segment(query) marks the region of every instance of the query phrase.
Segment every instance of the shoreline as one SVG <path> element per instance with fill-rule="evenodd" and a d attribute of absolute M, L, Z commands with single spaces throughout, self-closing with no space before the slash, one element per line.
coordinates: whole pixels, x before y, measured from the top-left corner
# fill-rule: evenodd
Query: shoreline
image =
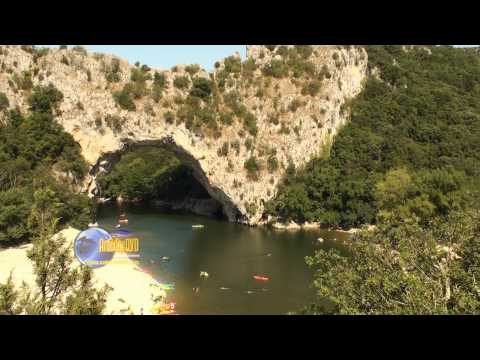
<path fill-rule="evenodd" d="M 341 228 L 335 229 L 330 227 L 326 227 L 320 223 L 314 222 L 310 223 L 306 222 L 302 224 L 297 224 L 296 222 L 292 221 L 286 223 L 278 222 L 260 221 L 254 224 L 246 223 L 239 221 L 230 221 L 227 219 L 218 219 L 216 216 L 196 213 L 188 210 L 185 212 L 192 215 L 203 216 L 210 219 L 215 219 L 235 224 L 243 225 L 249 227 L 262 227 L 280 231 L 289 231 L 312 230 L 323 230 L 353 235 L 363 230 L 362 228 L 353 228 L 346 230 Z M 106 202 L 102 201 L 103 198 L 99 197 L 100 198 L 94 198 L 98 205 L 112 204 L 120 207 L 122 204 L 131 205 L 139 205 L 145 202 L 148 206 L 157 207 L 149 201 L 143 201 L 136 199 L 131 200 L 127 199 L 124 199 L 119 202 L 114 198 Z M 366 226 L 366 231 L 373 231 L 377 226 L 370 224 Z M 171 212 L 165 212 L 168 213 L 185 213 L 177 209 Z"/>
<path fill-rule="evenodd" d="M 144 315 L 152 315 L 154 303 L 152 299 L 153 289 L 150 285 L 155 284 L 156 280 L 151 276 L 144 272 L 136 270 L 138 267 L 137 263 L 130 259 L 122 257 L 122 254 L 116 254 L 113 258 L 121 258 L 122 262 L 109 264 L 93 270 L 94 275 L 93 280 L 95 288 L 99 288 L 107 284 L 113 288 L 107 298 L 106 307 L 102 315 L 121 315 L 132 314 L 139 315 L 143 312 Z M 33 271 L 33 265 L 26 255 L 27 250 L 32 247 L 31 243 L 5 249 L 0 249 L 0 283 L 5 283 L 12 270 L 14 284 L 19 288 L 24 280 L 31 287 L 35 286 L 35 275 Z M 56 233 L 64 236 L 73 253 L 73 241 L 80 231 L 73 228 L 68 228 Z"/>
<path fill-rule="evenodd" d="M 289 231 L 312 230 L 322 230 L 335 232 L 353 235 L 365 229 L 363 228 L 352 228 L 348 230 L 342 229 L 340 228 L 336 229 L 325 226 L 319 223 L 311 223 L 307 222 L 302 224 L 298 224 L 292 221 L 287 223 L 276 222 L 269 224 L 262 224 L 262 225 L 271 227 L 272 229 L 282 231 Z M 375 231 L 376 225 L 366 225 L 365 230 L 370 231 Z"/>

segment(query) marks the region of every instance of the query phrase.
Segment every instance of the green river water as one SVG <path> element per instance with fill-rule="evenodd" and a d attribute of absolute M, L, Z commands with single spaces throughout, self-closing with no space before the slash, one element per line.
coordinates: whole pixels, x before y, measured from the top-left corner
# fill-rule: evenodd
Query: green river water
<path fill-rule="evenodd" d="M 313 254 L 315 249 L 322 248 L 342 247 L 342 243 L 348 236 L 344 234 L 322 230 L 314 230 L 290 232 L 275 230 L 263 227 L 250 227 L 210 218 L 185 214 L 167 214 L 143 205 L 128 204 L 121 207 L 114 205 L 99 205 L 97 219 L 100 226 L 113 231 L 120 213 L 124 212 L 128 215 L 129 225 L 122 227 L 132 231 L 140 240 L 140 267 L 152 274 L 160 282 L 175 283 L 175 290 L 168 292 L 168 300 L 176 303 L 177 314 L 284 314 L 291 311 L 298 311 L 313 300 L 315 293 L 311 286 L 312 280 L 312 272 L 305 263 L 305 257 Z M 264 282 L 253 279 L 254 274 L 268 277 L 269 281 Z M 192 224 L 204 224 L 204 229 L 192 229 Z M 201 279 L 200 271 L 206 271 L 209 275 L 208 279 Z M 326 239 L 322 245 L 316 241 L 319 237 Z M 170 257 L 169 261 L 162 261 L 163 256 Z M 197 293 L 193 288 L 199 288 Z"/>

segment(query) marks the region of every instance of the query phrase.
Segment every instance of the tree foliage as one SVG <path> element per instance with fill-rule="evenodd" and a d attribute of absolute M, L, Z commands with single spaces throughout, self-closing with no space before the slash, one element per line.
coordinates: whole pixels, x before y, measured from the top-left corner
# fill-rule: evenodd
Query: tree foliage
<path fill-rule="evenodd" d="M 397 182 L 407 181 L 406 177 L 394 179 L 396 170 L 404 169 L 411 181 L 406 190 L 406 203 L 403 208 L 407 213 L 414 211 L 418 216 L 445 215 L 461 206 L 463 197 L 480 188 L 480 101 L 480 58 L 473 52 L 443 46 L 430 48 L 431 56 L 425 50 L 417 47 L 406 52 L 398 46 L 368 46 L 370 69 L 379 68 L 381 79 L 370 77 L 363 92 L 351 104 L 351 119 L 347 126 L 341 130 L 330 150 L 330 156 L 312 160 L 297 177 L 285 183 L 277 197 L 267 205 L 267 212 L 284 220 L 301 221 L 305 219 L 335 226 L 350 227 L 375 222 L 381 210 L 387 210 L 388 200 L 376 197 L 382 193 L 382 183 L 402 188 Z M 299 202 L 289 197 L 300 195 Z M 383 191 L 384 196 L 394 195 Z"/>
<path fill-rule="evenodd" d="M 480 213 L 477 209 L 451 213 L 447 219 L 431 219 L 429 226 L 421 226 L 416 221 L 402 222 L 395 221 L 382 223 L 376 231 L 372 232 L 365 231 L 356 236 L 349 244 L 346 252 L 342 253 L 336 250 L 320 250 L 313 256 L 307 258 L 307 262 L 315 271 L 314 285 L 319 299 L 318 303 L 304 309 L 304 313 L 364 314 L 370 315 L 401 314 L 421 315 L 442 314 L 477 314 L 480 310 L 480 288 L 478 284 L 480 273 Z"/>
<path fill-rule="evenodd" d="M 84 227 L 91 221 L 91 201 L 84 195 L 75 193 L 70 184 L 56 180 L 52 170 L 72 175 L 73 181 L 80 181 L 87 172 L 87 165 L 80 152 L 80 148 L 71 135 L 65 132 L 61 126 L 55 121 L 50 110 L 51 102 L 41 98 L 50 98 L 42 90 L 36 91 L 34 108 L 38 110 L 25 116 L 16 110 L 9 111 L 7 115 L 7 122 L 5 126 L 0 127 L 0 197 L 0 244 L 13 244 L 24 241 L 29 241 L 34 231 L 33 223 L 29 221 L 34 202 L 34 193 L 39 189 L 49 190 L 59 205 L 56 215 L 61 218 L 59 225 L 63 226 L 68 224 L 79 227 Z"/>
<path fill-rule="evenodd" d="M 27 257 L 32 261 L 35 278 L 35 285 L 30 288 L 25 283 L 19 290 L 15 287 L 12 273 L 5 284 L 0 284 L 0 314 L 50 315 L 54 314 L 77 315 L 98 315 L 104 311 L 108 293 L 112 289 L 106 285 L 100 289 L 95 288 L 92 279 L 92 270 L 82 264 L 76 267 L 71 248 L 66 243 L 65 239 L 59 235 L 54 235 L 57 229 L 56 220 L 52 220 L 53 208 L 59 205 L 51 201 L 51 195 L 41 190 L 35 193 L 35 214 L 41 219 L 41 223 L 35 235 L 32 248 L 27 253 Z"/>
<path fill-rule="evenodd" d="M 174 200 L 183 198 L 187 196 L 198 197 L 203 197 L 205 191 L 193 178 L 191 170 L 183 165 L 170 151 L 155 147 L 142 147 L 125 154 L 112 171 L 99 179 L 99 184 L 102 194 L 107 197 L 114 197 L 121 196 L 128 199 L 149 200 L 157 198 L 165 200 Z"/>

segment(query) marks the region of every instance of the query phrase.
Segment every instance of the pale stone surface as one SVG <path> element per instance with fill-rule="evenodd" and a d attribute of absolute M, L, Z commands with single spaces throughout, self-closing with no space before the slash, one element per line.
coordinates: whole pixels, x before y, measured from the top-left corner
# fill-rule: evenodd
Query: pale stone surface
<path fill-rule="evenodd" d="M 221 202 L 230 220 L 251 224 L 264 223 L 262 216 L 265 203 L 276 195 L 278 185 L 290 160 L 299 169 L 311 159 L 321 154 L 347 120 L 347 115 L 341 112 L 341 107 L 345 102 L 359 94 L 362 89 L 367 71 L 367 53 L 360 47 L 314 46 L 315 53 L 310 59 L 319 70 L 325 64 L 332 75 L 330 79 L 324 80 L 319 95 L 313 98 L 301 94 L 302 84 L 295 85 L 292 78 L 277 79 L 273 78 L 263 98 L 256 97 L 258 86 L 245 87 L 237 79 L 232 88 L 238 90 L 243 98 L 243 103 L 257 118 L 258 133 L 251 151 L 244 146 L 246 138 L 239 135 L 244 125 L 238 120 L 230 126 L 222 128 L 221 137 L 202 137 L 185 128 L 185 124 L 168 124 L 163 117 L 167 111 L 176 112 L 177 106 L 172 99 L 179 95 L 186 96 L 187 92 L 176 89 L 172 84 L 174 76 L 185 75 L 185 66 L 179 65 L 176 73 L 155 69 L 151 70 L 165 73 L 169 86 L 159 103 L 155 103 L 148 95 L 136 101 L 137 112 L 130 112 L 119 108 L 113 100 L 112 91 L 120 89 L 129 81 L 130 71 L 134 66 L 120 58 L 121 82 L 109 85 L 101 68 L 111 63 L 113 56 L 89 53 L 85 55 L 71 50 L 53 49 L 34 64 L 31 54 L 14 45 L 3 45 L 0 59 L 3 69 L 0 73 L 0 91 L 6 93 L 12 109 L 17 106 L 27 111 L 27 94 L 20 90 L 15 92 L 9 84 L 12 75 L 5 70 L 20 74 L 24 71 L 39 69 L 37 75 L 33 77 L 33 83 L 46 85 L 51 82 L 65 95 L 57 119 L 81 146 L 84 157 L 92 167 L 92 173 L 83 184 L 82 190 L 92 194 L 95 190 L 95 178 L 101 163 L 106 172 L 114 162 L 113 158 L 129 144 L 159 144 L 170 143 L 183 161 L 194 169 L 194 174 L 213 198 Z M 110 128 L 103 126 L 103 133 L 96 128 L 95 121 L 97 117 L 104 119 L 108 115 L 118 115 L 125 120 L 121 133 L 114 134 Z M 263 66 L 277 56 L 261 45 L 248 46 L 248 56 Z M 257 181 L 248 180 L 244 162 L 254 155 L 264 167 Z M 276 149 L 280 167 L 274 174 L 269 174 L 266 168 L 266 149 Z M 231 143 L 237 140 L 241 143 L 239 155 L 231 148 L 227 157 L 218 156 L 217 150 L 227 141 Z M 272 114 L 278 114 L 280 121 L 288 125 L 290 134 L 279 134 L 281 125 L 275 125 L 268 120 Z M 294 98 L 306 103 L 295 112 L 288 110 Z M 264 78 L 259 68 L 254 74 L 264 84 Z M 214 75 L 201 70 L 196 76 L 207 77 Z M 155 115 L 145 109 L 146 105 L 151 106 Z M 61 62 L 64 57 L 68 59 L 69 66 Z M 333 60 L 334 52 L 338 53 L 338 61 Z M 82 103 L 84 111 L 78 108 L 78 103 Z M 222 62 L 217 72 L 224 68 Z M 87 81 L 89 70 L 91 81 Z M 226 93 L 231 90 L 227 85 Z"/>

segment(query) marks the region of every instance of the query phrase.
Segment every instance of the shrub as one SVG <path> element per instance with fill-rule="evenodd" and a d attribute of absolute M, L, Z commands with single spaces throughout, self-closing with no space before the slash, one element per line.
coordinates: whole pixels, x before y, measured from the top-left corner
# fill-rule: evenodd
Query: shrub
<path fill-rule="evenodd" d="M 296 78 L 302 77 L 305 74 L 310 75 L 308 76 L 313 77 L 315 74 L 316 69 L 314 64 L 312 62 L 299 58 L 294 58 L 289 60 L 288 64 L 291 68 L 293 73 L 293 76 Z"/>
<path fill-rule="evenodd" d="M 124 87 L 124 91 L 128 93 L 135 99 L 139 99 L 148 94 L 148 90 L 145 82 L 129 82 L 131 83 L 127 83 Z"/>
<path fill-rule="evenodd" d="M 115 101 L 122 109 L 130 111 L 134 111 L 136 110 L 136 106 L 131 97 L 131 96 L 128 86 L 127 88 L 128 83 L 121 91 L 117 91 L 113 92 L 113 97 Z"/>
<path fill-rule="evenodd" d="M 104 70 L 106 80 L 111 83 L 115 83 L 120 81 L 120 75 L 121 71 L 120 66 L 120 62 L 118 59 L 114 58 L 111 61 L 111 62 L 110 66 L 106 66 Z"/>
<path fill-rule="evenodd" d="M 163 94 L 163 90 L 165 89 L 167 85 L 166 78 L 165 74 L 160 74 L 157 72 L 155 72 L 153 82 L 151 94 L 154 101 L 158 103 L 161 98 Z"/>
<path fill-rule="evenodd" d="M 264 97 L 265 93 L 264 89 L 262 88 L 258 88 L 257 92 L 255 94 L 256 97 L 260 99 L 262 99 Z"/>
<path fill-rule="evenodd" d="M 102 127 L 103 126 L 103 122 L 101 117 L 97 117 L 95 120 L 95 125 L 97 129 Z"/>
<path fill-rule="evenodd" d="M 322 69 L 321 70 L 319 75 L 319 79 L 320 81 L 324 79 L 325 78 L 329 79 L 331 78 L 331 74 L 329 70 L 327 65 L 323 65 Z"/>
<path fill-rule="evenodd" d="M 231 112 L 220 113 L 220 120 L 223 124 L 227 125 L 231 125 L 233 122 L 233 116 Z"/>
<path fill-rule="evenodd" d="M 64 55 L 62 55 L 61 63 L 62 63 L 68 66 L 70 65 L 68 58 Z"/>
<path fill-rule="evenodd" d="M 25 91 L 29 90 L 33 87 L 33 83 L 31 77 L 31 73 L 28 71 L 23 71 L 21 75 L 19 75 L 15 73 L 12 78 L 15 83 L 16 84 L 18 89 L 25 90 Z"/>
<path fill-rule="evenodd" d="M 51 83 L 47 86 L 35 86 L 32 93 L 28 99 L 28 103 L 32 112 L 38 112 L 51 113 L 52 109 L 56 107 L 63 99 L 63 94 Z"/>
<path fill-rule="evenodd" d="M 313 51 L 313 47 L 310 45 L 295 45 L 295 49 L 298 54 L 303 58 L 306 59 L 310 57 L 312 55 Z"/>
<path fill-rule="evenodd" d="M 249 152 L 253 147 L 253 142 L 251 138 L 249 138 L 245 140 L 245 146 Z"/>
<path fill-rule="evenodd" d="M 188 77 L 184 76 L 176 76 L 174 79 L 173 84 L 175 87 L 182 90 L 188 88 L 190 81 Z"/>
<path fill-rule="evenodd" d="M 286 122 L 282 122 L 281 125 L 281 127 L 279 131 L 280 134 L 286 134 L 286 135 L 290 134 L 290 130 L 288 126 L 284 123 Z"/>
<path fill-rule="evenodd" d="M 184 104 L 185 103 L 185 99 L 180 95 L 176 95 L 178 96 L 175 96 L 173 100 L 175 104 L 180 105 Z"/>
<path fill-rule="evenodd" d="M 257 124 L 257 120 L 255 116 L 251 113 L 247 113 L 244 118 L 244 123 L 246 128 L 251 135 L 256 136 L 258 131 Z"/>
<path fill-rule="evenodd" d="M 64 50 L 68 49 L 68 46 L 66 45 L 60 45 L 59 48 L 60 50 Z"/>
<path fill-rule="evenodd" d="M 211 95 L 212 91 L 213 83 L 212 81 L 204 78 L 197 78 L 193 80 L 193 85 L 191 90 L 190 91 L 190 95 L 193 96 L 203 99 L 207 98 Z"/>
<path fill-rule="evenodd" d="M 319 80 L 313 80 L 308 82 L 303 86 L 302 91 L 302 95 L 305 95 L 316 96 L 319 92 L 321 88 L 322 82 Z"/>
<path fill-rule="evenodd" d="M 175 121 L 175 116 L 171 111 L 167 111 L 169 112 L 166 112 L 164 116 L 165 120 L 168 124 L 173 124 Z"/>
<path fill-rule="evenodd" d="M 230 91 L 229 93 L 224 96 L 224 101 L 227 106 L 239 117 L 243 117 L 247 113 L 247 109 L 244 105 L 240 103 L 240 94 L 236 91 Z"/>
<path fill-rule="evenodd" d="M 258 174 L 260 170 L 260 166 L 257 160 L 254 156 L 251 156 L 244 164 L 244 168 L 247 170 L 248 174 L 248 178 L 252 180 L 258 180 Z"/>
<path fill-rule="evenodd" d="M 288 68 L 284 61 L 275 59 L 268 64 L 263 68 L 263 71 L 264 75 L 268 76 L 272 76 L 276 78 L 282 78 L 287 76 L 288 74 Z"/>
<path fill-rule="evenodd" d="M 280 56 L 284 57 L 288 56 L 289 52 L 288 46 L 282 45 L 276 49 L 276 54 L 280 55 Z"/>
<path fill-rule="evenodd" d="M 289 105 L 289 110 L 292 112 L 296 112 L 298 108 L 299 108 L 303 105 L 302 101 L 298 99 L 294 99 Z"/>
<path fill-rule="evenodd" d="M 233 56 L 229 56 L 231 57 L 227 57 L 224 61 L 224 69 L 227 74 L 230 73 L 240 73 L 241 71 L 241 59 L 238 58 Z"/>
<path fill-rule="evenodd" d="M 252 77 L 258 66 L 257 65 L 255 62 L 255 59 L 251 58 L 248 58 L 243 64 L 243 72 L 246 77 Z"/>
<path fill-rule="evenodd" d="M 248 214 L 253 216 L 254 215 L 255 215 L 257 211 L 257 207 L 255 203 L 253 202 L 245 204 L 245 208 Z"/>
<path fill-rule="evenodd" d="M 192 76 L 199 72 L 200 68 L 201 67 L 197 64 L 193 64 L 185 67 L 185 71 L 191 75 L 189 76 Z"/>
<path fill-rule="evenodd" d="M 160 73 L 156 72 L 154 74 L 153 83 L 154 85 L 159 87 L 163 89 L 166 87 L 166 77 L 164 73 Z"/>
<path fill-rule="evenodd" d="M 107 115 L 105 119 L 105 123 L 106 123 L 108 127 L 112 129 L 114 133 L 117 133 L 121 131 L 122 129 L 124 120 L 117 115 Z"/>
<path fill-rule="evenodd" d="M 5 93 L 1 92 L 0 93 L 0 112 L 6 110 L 9 106 L 9 100 Z"/>
<path fill-rule="evenodd" d="M 151 79 L 151 75 L 148 72 L 149 68 L 147 71 L 144 67 L 140 68 L 135 68 L 131 69 L 131 73 L 130 80 L 137 83 L 143 83 Z"/>

